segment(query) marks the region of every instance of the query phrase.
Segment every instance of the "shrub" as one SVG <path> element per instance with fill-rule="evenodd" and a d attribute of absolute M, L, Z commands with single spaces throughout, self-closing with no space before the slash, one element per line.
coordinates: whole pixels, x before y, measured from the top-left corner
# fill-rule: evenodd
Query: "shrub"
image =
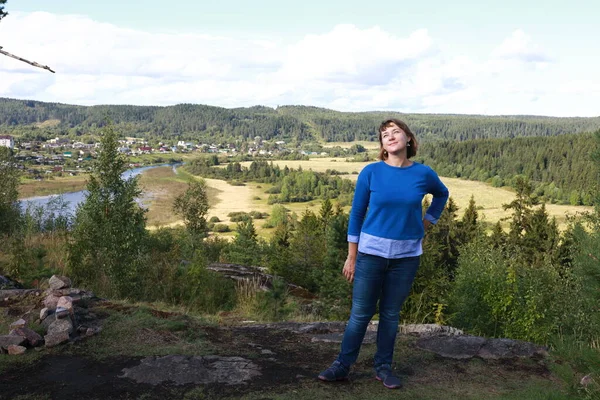
<path fill-rule="evenodd" d="M 226 232 L 230 232 L 231 230 L 229 226 L 225 224 L 215 224 L 213 227 L 212 231 L 215 232 L 222 233 Z"/>

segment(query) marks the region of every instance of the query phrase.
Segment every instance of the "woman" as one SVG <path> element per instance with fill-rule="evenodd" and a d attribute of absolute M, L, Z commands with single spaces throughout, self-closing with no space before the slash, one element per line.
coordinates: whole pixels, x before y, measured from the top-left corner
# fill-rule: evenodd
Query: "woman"
<path fill-rule="evenodd" d="M 396 119 L 388 119 L 379 126 L 380 161 L 366 166 L 359 174 L 351 209 L 348 231 L 348 256 L 342 271 L 348 281 L 354 281 L 351 315 L 347 325 L 338 358 L 328 369 L 319 374 L 319 379 L 326 381 L 347 380 L 351 365 L 356 362 L 367 327 L 376 310 L 376 305 L 379 300 L 379 322 L 377 336 L 377 351 L 374 357 L 375 377 L 388 388 L 401 388 L 401 380 L 393 374 L 391 366 L 401 307 L 408 295 L 419 265 L 425 231 L 439 219 L 449 196 L 448 190 L 431 167 L 409 160 L 416 155 L 418 145 L 415 136 L 404 122 Z M 433 194 L 433 200 L 424 217 L 422 217 L 422 199 L 428 193 Z"/>

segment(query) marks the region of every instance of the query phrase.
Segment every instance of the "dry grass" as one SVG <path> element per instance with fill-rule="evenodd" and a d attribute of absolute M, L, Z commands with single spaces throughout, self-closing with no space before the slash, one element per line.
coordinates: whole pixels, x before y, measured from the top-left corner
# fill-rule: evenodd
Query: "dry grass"
<path fill-rule="evenodd" d="M 23 181 L 19 188 L 19 198 L 22 199 L 38 196 L 42 196 L 54 194 L 60 194 L 79 191 L 85 189 L 88 176 L 84 174 L 81 174 L 76 176 L 54 177 L 40 181 L 30 180 L 28 179 Z"/>
<path fill-rule="evenodd" d="M 140 177 L 140 187 L 147 196 L 144 201 L 149 210 L 147 215 L 148 219 L 148 226 L 152 228 L 163 226 L 173 226 L 182 224 L 179 218 L 173 211 L 173 203 L 176 197 L 185 192 L 188 186 L 189 175 L 185 174 L 175 174 L 172 167 L 168 166 L 150 169 L 143 172 Z M 209 203 L 215 202 L 219 191 L 209 187 L 208 190 Z"/>
<path fill-rule="evenodd" d="M 502 208 L 502 204 L 509 204 L 515 197 L 514 192 L 506 188 L 495 188 L 483 182 L 462 180 L 455 178 L 440 177 L 449 189 L 452 197 L 459 208 L 459 217 L 468 205 L 471 196 L 473 196 L 483 220 L 490 223 L 495 223 L 511 214 Z M 358 175 L 352 172 L 359 173 L 368 162 L 347 162 L 345 158 L 314 158 L 307 161 L 303 160 L 294 161 L 278 160 L 272 162 L 282 168 L 286 166 L 296 169 L 300 166 L 305 170 L 312 170 L 316 172 L 324 172 L 328 169 L 350 174 L 339 176 L 355 181 Z M 567 216 L 591 210 L 591 207 L 548 204 L 546 207 L 550 217 L 556 217 L 559 227 L 564 228 Z M 285 206 L 298 213 L 302 213 L 305 209 L 318 210 L 320 206 L 319 200 L 308 203 L 298 203 Z M 242 166 L 249 166 L 251 162 L 243 162 Z M 266 199 L 269 195 L 263 195 Z"/>
<path fill-rule="evenodd" d="M 58 119 L 50 119 L 45 121 L 36 123 L 34 125 L 39 128 L 43 128 L 54 127 L 60 124 L 62 122 Z"/>

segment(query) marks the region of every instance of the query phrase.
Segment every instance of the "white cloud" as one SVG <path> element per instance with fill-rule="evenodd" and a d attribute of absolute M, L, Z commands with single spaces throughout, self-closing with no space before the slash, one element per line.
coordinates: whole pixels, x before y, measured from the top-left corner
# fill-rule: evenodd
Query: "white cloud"
<path fill-rule="evenodd" d="M 80 104 L 129 104 L 164 105 L 188 102 L 230 107 L 262 105 L 306 104 L 349 111 L 392 110 L 407 112 L 570 115 L 598 115 L 593 105 L 600 103 L 599 82 L 595 75 L 578 77 L 577 81 L 564 80 L 556 62 L 540 49 L 524 31 L 517 30 L 496 46 L 490 44 L 487 59 L 474 54 L 453 55 L 441 52 L 443 38 L 433 38 L 424 28 L 400 37 L 379 27 L 364 29 L 351 25 L 337 25 L 327 32 L 307 35 L 294 42 L 287 42 L 282 38 L 233 37 L 182 33 L 148 33 L 97 22 L 85 16 L 40 13 L 20 14 L 14 12 L 0 24 L 1 44 L 6 50 L 50 66 L 57 71 L 55 75 L 6 57 L 0 57 L 0 96 Z"/>
<path fill-rule="evenodd" d="M 533 39 L 521 29 L 517 29 L 496 48 L 492 51 L 492 56 L 496 58 L 508 60 L 515 60 L 525 62 L 545 63 L 551 61 L 551 57 L 547 54 L 537 45 L 531 40 Z"/>

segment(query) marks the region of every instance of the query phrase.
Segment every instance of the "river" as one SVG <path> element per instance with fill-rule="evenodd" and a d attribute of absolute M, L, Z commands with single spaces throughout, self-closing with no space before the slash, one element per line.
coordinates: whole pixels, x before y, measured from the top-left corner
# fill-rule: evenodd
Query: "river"
<path fill-rule="evenodd" d="M 35 209 L 42 207 L 46 209 L 50 208 L 55 213 L 63 215 L 74 215 L 78 205 L 85 199 L 87 191 L 84 190 L 80 191 L 51 195 L 34 197 L 22 199 L 19 201 L 21 208 L 26 209 L 28 208 Z M 141 174 L 142 173 L 147 170 L 159 167 L 172 166 L 175 173 L 177 173 L 176 168 L 179 164 L 161 164 L 159 165 L 147 166 L 130 169 L 124 172 L 121 176 L 126 180 Z M 151 196 L 151 193 L 144 193 L 143 197 Z M 138 202 L 143 203 L 143 198 Z"/>

